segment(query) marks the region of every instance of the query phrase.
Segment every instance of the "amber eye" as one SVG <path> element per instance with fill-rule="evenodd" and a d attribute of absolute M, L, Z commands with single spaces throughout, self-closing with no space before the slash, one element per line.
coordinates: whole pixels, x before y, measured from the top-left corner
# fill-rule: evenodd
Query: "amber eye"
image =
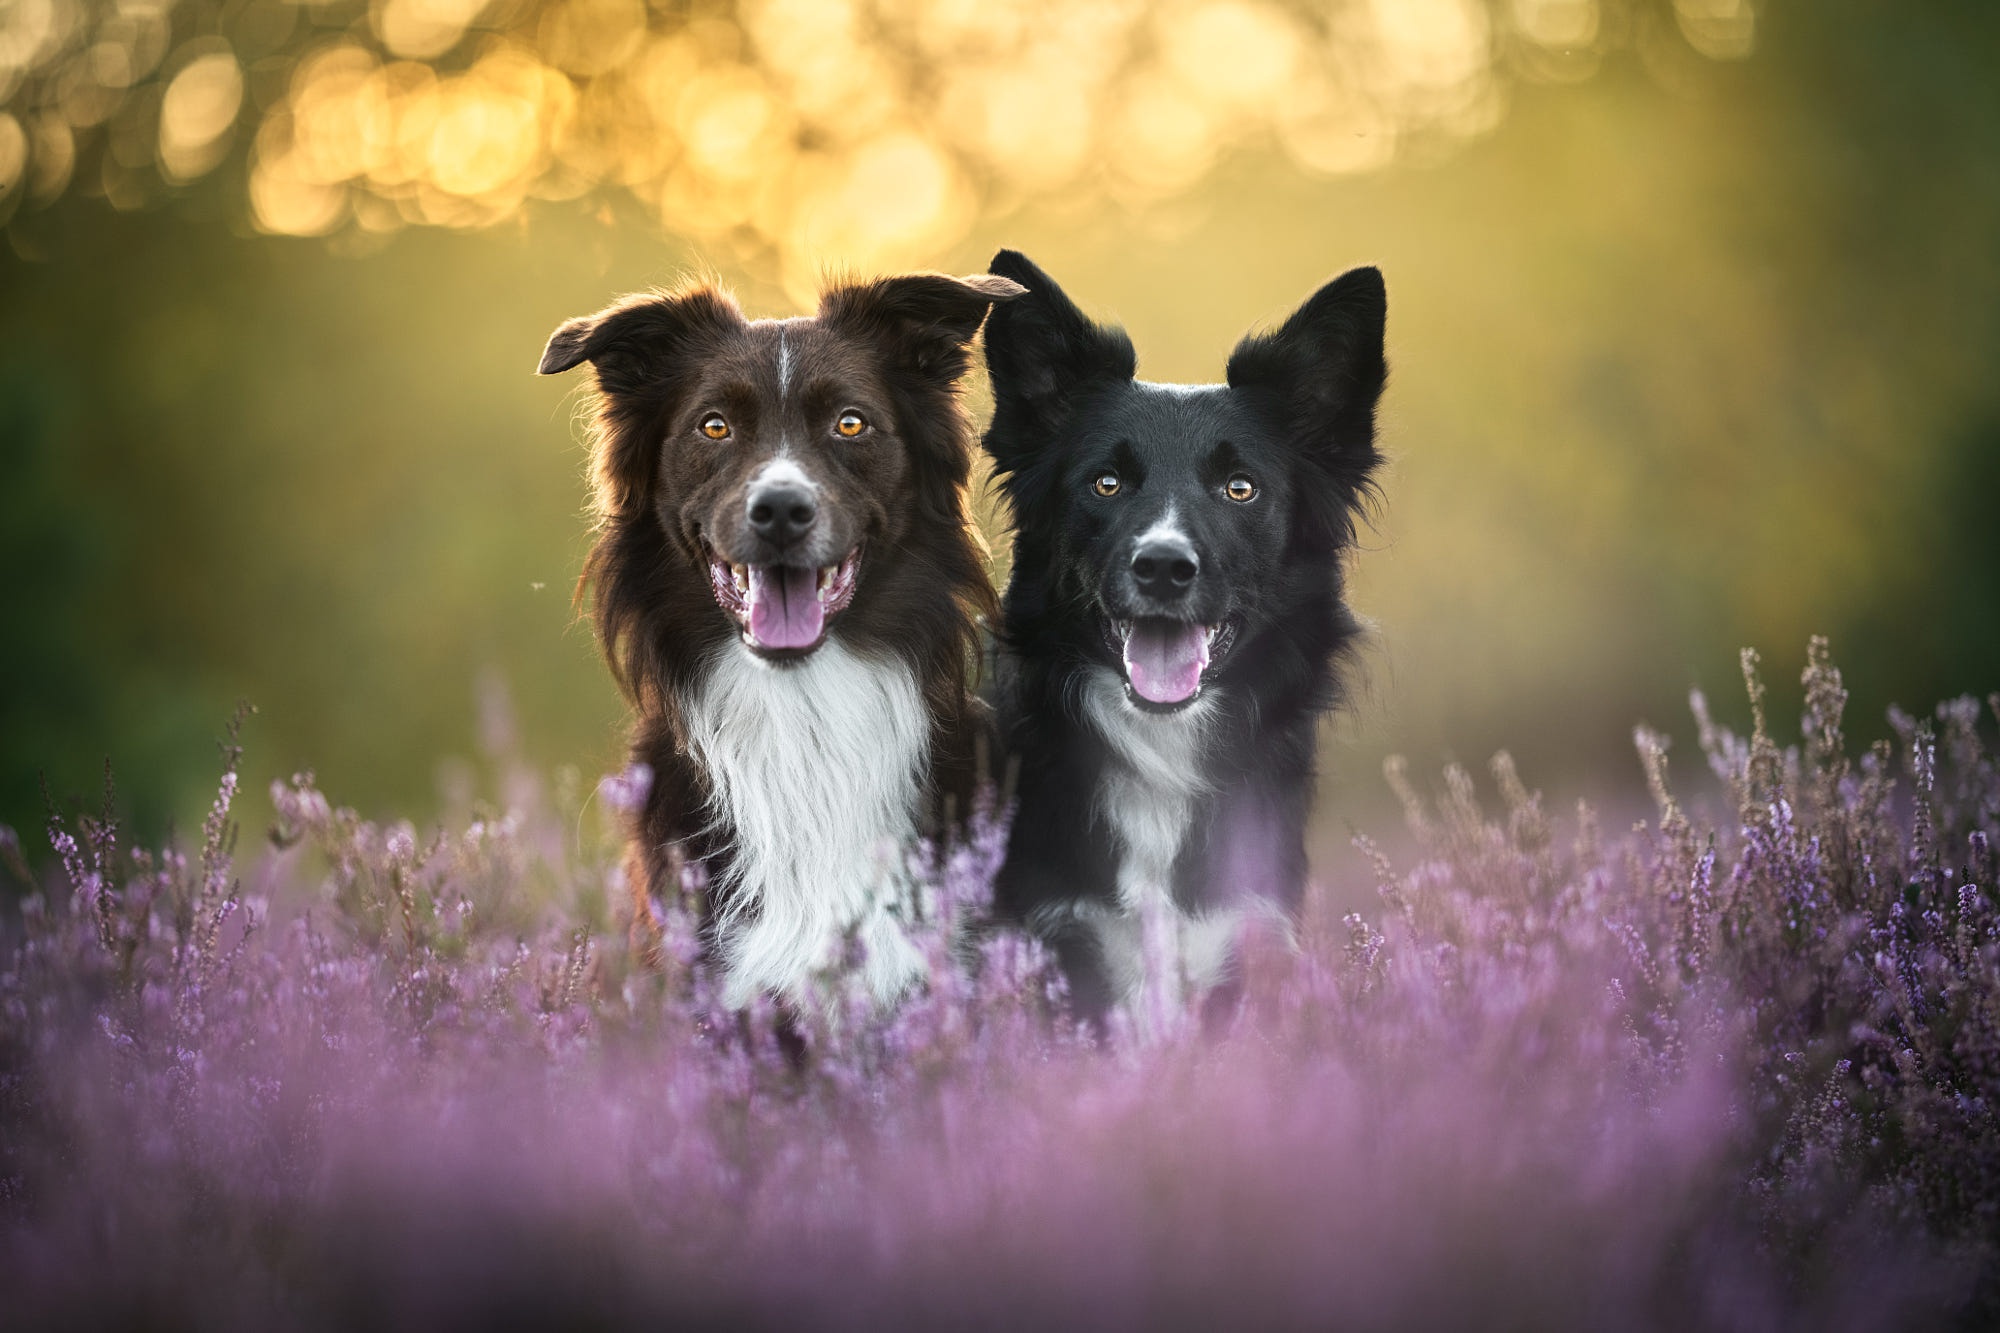
<path fill-rule="evenodd" d="M 1093 488 L 1098 495 L 1106 497 L 1114 496 L 1119 492 L 1121 485 L 1121 479 L 1114 472 L 1107 472 L 1098 476 L 1093 483 Z"/>
<path fill-rule="evenodd" d="M 699 428 L 704 435 L 711 439 L 719 440 L 729 437 L 730 429 L 725 419 L 718 414 L 710 414 L 701 421 Z"/>
<path fill-rule="evenodd" d="M 861 414 L 853 410 L 847 410 L 840 415 L 835 424 L 835 428 L 840 437 L 853 438 L 861 434 L 867 427 L 867 422 Z"/>
<path fill-rule="evenodd" d="M 1239 475 L 1229 479 L 1225 487 L 1225 493 L 1231 500 L 1241 503 L 1250 501 L 1257 496 L 1258 490 L 1254 483 L 1246 476 Z"/>

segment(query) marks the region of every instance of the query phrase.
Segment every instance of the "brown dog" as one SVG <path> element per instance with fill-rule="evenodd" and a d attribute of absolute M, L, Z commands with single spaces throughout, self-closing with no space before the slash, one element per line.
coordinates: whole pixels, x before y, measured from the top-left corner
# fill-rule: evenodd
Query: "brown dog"
<path fill-rule="evenodd" d="M 747 321 L 729 297 L 708 286 L 631 297 L 556 330 L 538 367 L 546 375 L 591 362 L 599 398 L 593 444 L 599 534 L 584 569 L 601 646 L 638 716 L 632 755 L 654 775 L 633 827 L 632 884 L 641 923 L 689 864 L 706 869 L 705 944 L 724 971 L 724 1003 L 741 1007 L 761 992 L 809 1005 L 815 978 L 837 964 L 850 932 L 862 943 L 866 983 L 885 1002 L 922 977 L 923 961 L 898 924 L 906 909 L 905 847 L 948 795 L 970 791 L 983 716 L 967 685 L 980 622 L 995 606 L 965 509 L 971 447 L 957 392 L 972 340 L 992 303 L 1022 291 L 1006 278 L 911 275 L 829 289 L 813 318 Z"/>

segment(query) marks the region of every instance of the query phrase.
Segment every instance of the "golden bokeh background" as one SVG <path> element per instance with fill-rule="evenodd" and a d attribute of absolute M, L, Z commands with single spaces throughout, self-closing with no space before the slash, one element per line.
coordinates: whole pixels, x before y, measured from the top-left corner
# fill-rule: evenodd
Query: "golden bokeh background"
<path fill-rule="evenodd" d="M 381 0 L 316 4 L 277 0 L 11 0 L 0 36 L 0 188 L 42 203 L 75 186 L 131 210 L 216 169 L 240 134 L 248 143 L 248 195 L 256 227 L 280 235 L 385 234 L 407 226 L 486 227 L 515 216 L 528 204 L 618 192 L 670 234 L 720 245 L 734 262 L 773 261 L 794 298 L 808 300 L 827 255 L 867 269 L 905 264 L 963 240 L 981 216 L 1044 197 L 1142 206 L 1195 189 L 1225 155 L 1247 143 L 1271 144 L 1305 174 L 1334 175 L 1380 169 L 1412 147 L 1425 154 L 1493 128 L 1510 72 L 1552 81 L 1588 78 L 1607 51 L 1630 48 L 1655 65 L 1745 58 L 1755 46 L 1752 0 L 1507 0 L 1335 0 L 1313 5 L 1244 0 L 753 0 L 734 6 L 612 0 Z M 80 171 L 79 152 L 95 139 L 106 149 Z"/>
<path fill-rule="evenodd" d="M 567 599 L 586 539 L 574 385 L 528 374 L 548 329 L 626 289 L 708 271 L 764 315 L 808 308 L 825 272 L 979 268 L 999 244 L 1027 249 L 1094 312 L 1130 325 L 1148 378 L 1214 379 L 1232 342 L 1352 263 L 1381 263 L 1392 295 L 1385 504 L 1357 562 L 1356 601 L 1378 626 L 1359 705 L 1332 731 L 1323 842 L 1377 800 L 1379 755 L 1400 748 L 1421 765 L 1507 746 L 1555 794 L 1630 784 L 1630 725 L 1678 726 L 1690 684 L 1728 698 L 1737 645 L 1761 646 L 1782 686 L 1811 631 L 1831 633 L 1872 733 L 1887 702 L 2000 686 L 2000 401 L 1989 372 L 2000 349 L 2000 22 L 1977 0 L 1894 7 L 1863 0 L 747 0 L 739 5 L 629 0 L 0 0 L 0 625 L 0 822 L 39 823 L 38 770 L 59 796 L 90 789 L 110 756 L 143 824 L 191 811 L 232 700 L 253 699 L 252 773 L 316 767 L 328 789 L 371 810 L 425 814 L 510 715 L 533 759 L 590 773 L 616 763 L 620 708 Z"/>

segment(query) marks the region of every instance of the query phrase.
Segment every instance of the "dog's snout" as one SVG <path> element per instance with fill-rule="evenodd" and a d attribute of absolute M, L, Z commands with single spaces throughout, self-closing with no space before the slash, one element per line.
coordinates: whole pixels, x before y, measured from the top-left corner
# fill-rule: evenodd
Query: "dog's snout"
<path fill-rule="evenodd" d="M 1133 557 L 1131 569 L 1138 591 L 1146 596 L 1162 600 L 1173 600 L 1185 596 L 1192 587 L 1199 572 L 1199 558 L 1190 543 L 1182 536 L 1153 537 L 1140 543 Z"/>
<path fill-rule="evenodd" d="M 817 518 L 817 506 L 812 491 L 800 485 L 788 482 L 762 485 L 754 489 L 747 500 L 747 519 L 752 530 L 761 538 L 775 546 L 784 547 L 800 539 L 811 529 Z"/>

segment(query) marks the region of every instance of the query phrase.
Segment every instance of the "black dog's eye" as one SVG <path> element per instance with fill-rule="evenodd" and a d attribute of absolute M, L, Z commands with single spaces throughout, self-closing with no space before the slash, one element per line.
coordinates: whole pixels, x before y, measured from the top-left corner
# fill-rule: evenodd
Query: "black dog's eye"
<path fill-rule="evenodd" d="M 730 427 L 724 418 L 719 414 L 712 413 L 702 419 L 699 428 L 704 435 L 713 440 L 726 439 L 730 434 Z"/>
<path fill-rule="evenodd" d="M 859 412 L 849 409 L 840 414 L 835 424 L 835 429 L 840 436 L 847 438 L 858 437 L 867 427 L 867 422 Z"/>
<path fill-rule="evenodd" d="M 1229 479 L 1225 487 L 1225 493 L 1231 500 L 1241 503 L 1245 503 L 1255 498 L 1259 490 L 1248 476 L 1238 475 Z"/>
<path fill-rule="evenodd" d="M 1106 497 L 1114 496 L 1120 491 L 1121 481 L 1116 473 L 1108 471 L 1097 476 L 1093 482 L 1093 488 L 1098 495 Z"/>

